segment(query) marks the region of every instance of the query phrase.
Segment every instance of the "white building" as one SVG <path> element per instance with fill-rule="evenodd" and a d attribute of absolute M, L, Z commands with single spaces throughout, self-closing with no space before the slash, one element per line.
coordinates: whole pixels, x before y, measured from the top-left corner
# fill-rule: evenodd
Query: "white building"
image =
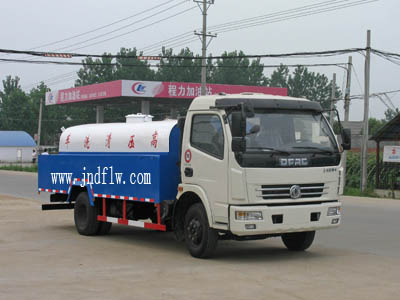
<path fill-rule="evenodd" d="M 23 131 L 0 131 L 0 162 L 8 162 L 12 163 L 19 162 L 32 162 L 32 151 L 36 148 L 36 144 L 31 136 L 27 133 Z"/>

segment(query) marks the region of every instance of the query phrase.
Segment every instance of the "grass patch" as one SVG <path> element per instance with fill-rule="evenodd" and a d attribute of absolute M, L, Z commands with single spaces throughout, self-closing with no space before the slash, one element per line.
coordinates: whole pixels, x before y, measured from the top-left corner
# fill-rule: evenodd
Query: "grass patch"
<path fill-rule="evenodd" d="M 380 198 L 379 197 L 376 193 L 375 193 L 373 188 L 369 188 L 363 192 L 361 192 L 359 188 L 350 187 L 346 187 L 345 186 L 343 195 L 348 196 L 368 197 Z"/>
<path fill-rule="evenodd" d="M 4 166 L 0 166 L 0 170 L 20 171 L 27 172 L 37 172 L 38 170 L 38 166 L 36 165 L 31 166 L 13 165 L 6 165 Z"/>

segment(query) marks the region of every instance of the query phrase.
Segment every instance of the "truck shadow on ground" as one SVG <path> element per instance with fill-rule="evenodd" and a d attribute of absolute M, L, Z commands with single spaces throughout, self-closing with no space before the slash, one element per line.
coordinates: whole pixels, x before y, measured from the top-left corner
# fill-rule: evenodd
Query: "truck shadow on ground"
<path fill-rule="evenodd" d="M 217 249 L 212 259 L 214 261 L 239 263 L 237 262 L 251 263 L 288 261 L 301 259 L 304 260 L 311 260 L 328 256 L 331 257 L 332 253 L 325 251 L 323 253 L 319 247 L 311 247 L 309 251 L 302 252 L 288 251 L 280 241 L 280 238 L 271 238 L 271 239 L 252 241 L 219 241 Z M 168 252 L 174 256 L 180 257 L 184 256 L 188 257 L 190 255 L 184 242 L 176 241 L 172 232 L 162 232 L 137 228 L 129 228 L 112 224 L 114 225 L 109 234 L 102 236 L 87 237 L 89 243 L 91 238 L 102 239 L 106 242 L 110 242 L 114 245 L 119 244 L 125 248 L 132 247 L 132 251 L 137 251 L 137 248 L 157 250 L 164 252 Z M 73 225 L 56 226 L 64 231 L 69 231 L 73 234 L 78 234 Z"/>
<path fill-rule="evenodd" d="M 277 237 L 272 239 L 268 239 L 255 241 L 222 241 L 218 246 L 214 259 L 221 261 L 232 262 L 259 263 L 260 261 L 267 262 L 273 262 L 297 260 L 301 259 L 303 261 L 324 257 L 326 254 L 313 250 L 311 247 L 309 251 L 296 252 L 287 250 L 283 244 L 280 247 L 277 243 Z"/>

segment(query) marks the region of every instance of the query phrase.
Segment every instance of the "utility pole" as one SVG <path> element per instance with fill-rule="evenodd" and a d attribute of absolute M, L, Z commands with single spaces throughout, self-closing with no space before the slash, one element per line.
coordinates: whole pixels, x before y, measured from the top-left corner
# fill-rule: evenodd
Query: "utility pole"
<path fill-rule="evenodd" d="M 39 154 L 40 143 L 41 135 L 41 129 L 42 115 L 43 99 L 40 99 L 39 116 L 38 124 L 38 128 L 37 145 L 37 150 L 36 152 L 38 156 Z"/>
<path fill-rule="evenodd" d="M 332 127 L 333 127 L 334 119 L 334 111 L 333 113 L 335 98 L 336 100 L 336 73 L 333 73 L 333 77 L 331 87 L 331 99 L 330 112 L 330 116 L 329 121 Z"/>
<path fill-rule="evenodd" d="M 346 87 L 345 91 L 344 116 L 344 127 L 349 121 L 349 116 L 350 98 L 351 84 L 352 64 L 352 56 L 349 56 L 348 62 L 347 75 Z M 343 172 L 342 179 L 343 177 L 343 182 L 345 185 L 346 179 L 347 158 L 347 151 L 343 151 L 343 162 L 342 164 L 343 168 Z"/>
<path fill-rule="evenodd" d="M 370 75 L 370 65 L 371 43 L 371 32 L 369 29 L 367 32 L 367 42 L 365 62 L 365 78 L 364 83 L 365 81 L 364 94 L 364 115 L 363 134 L 362 153 L 361 157 L 362 161 L 361 165 L 362 167 L 361 182 L 361 191 L 365 191 L 367 187 L 368 182 L 367 181 L 367 174 L 368 152 L 368 133 L 369 135 L 368 129 L 369 109 Z"/>
<path fill-rule="evenodd" d="M 348 60 L 347 77 L 345 94 L 344 113 L 344 121 L 347 122 L 349 121 L 349 115 L 350 97 L 351 80 L 352 66 L 352 56 L 349 56 Z"/>
<path fill-rule="evenodd" d="M 206 64 L 207 48 L 213 37 L 216 37 L 216 35 L 212 35 L 211 33 L 207 33 L 207 11 L 211 4 L 214 4 L 214 0 L 194 0 L 198 5 L 200 9 L 202 12 L 203 19 L 202 32 L 199 33 L 195 31 L 195 35 L 199 36 L 200 39 L 202 43 L 202 58 L 201 81 L 201 95 L 206 95 L 206 82 L 207 68 Z M 207 44 L 207 37 L 211 37 L 211 38 Z"/>

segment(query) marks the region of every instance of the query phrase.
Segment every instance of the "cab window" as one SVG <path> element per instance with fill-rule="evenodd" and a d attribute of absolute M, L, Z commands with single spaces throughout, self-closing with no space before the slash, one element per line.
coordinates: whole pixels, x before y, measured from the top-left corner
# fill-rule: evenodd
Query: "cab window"
<path fill-rule="evenodd" d="M 220 159 L 223 159 L 224 153 L 224 138 L 222 124 L 219 116 L 211 114 L 198 114 L 193 116 L 192 123 L 191 133 L 191 137 L 190 142 L 192 146 L 208 154 Z"/>

